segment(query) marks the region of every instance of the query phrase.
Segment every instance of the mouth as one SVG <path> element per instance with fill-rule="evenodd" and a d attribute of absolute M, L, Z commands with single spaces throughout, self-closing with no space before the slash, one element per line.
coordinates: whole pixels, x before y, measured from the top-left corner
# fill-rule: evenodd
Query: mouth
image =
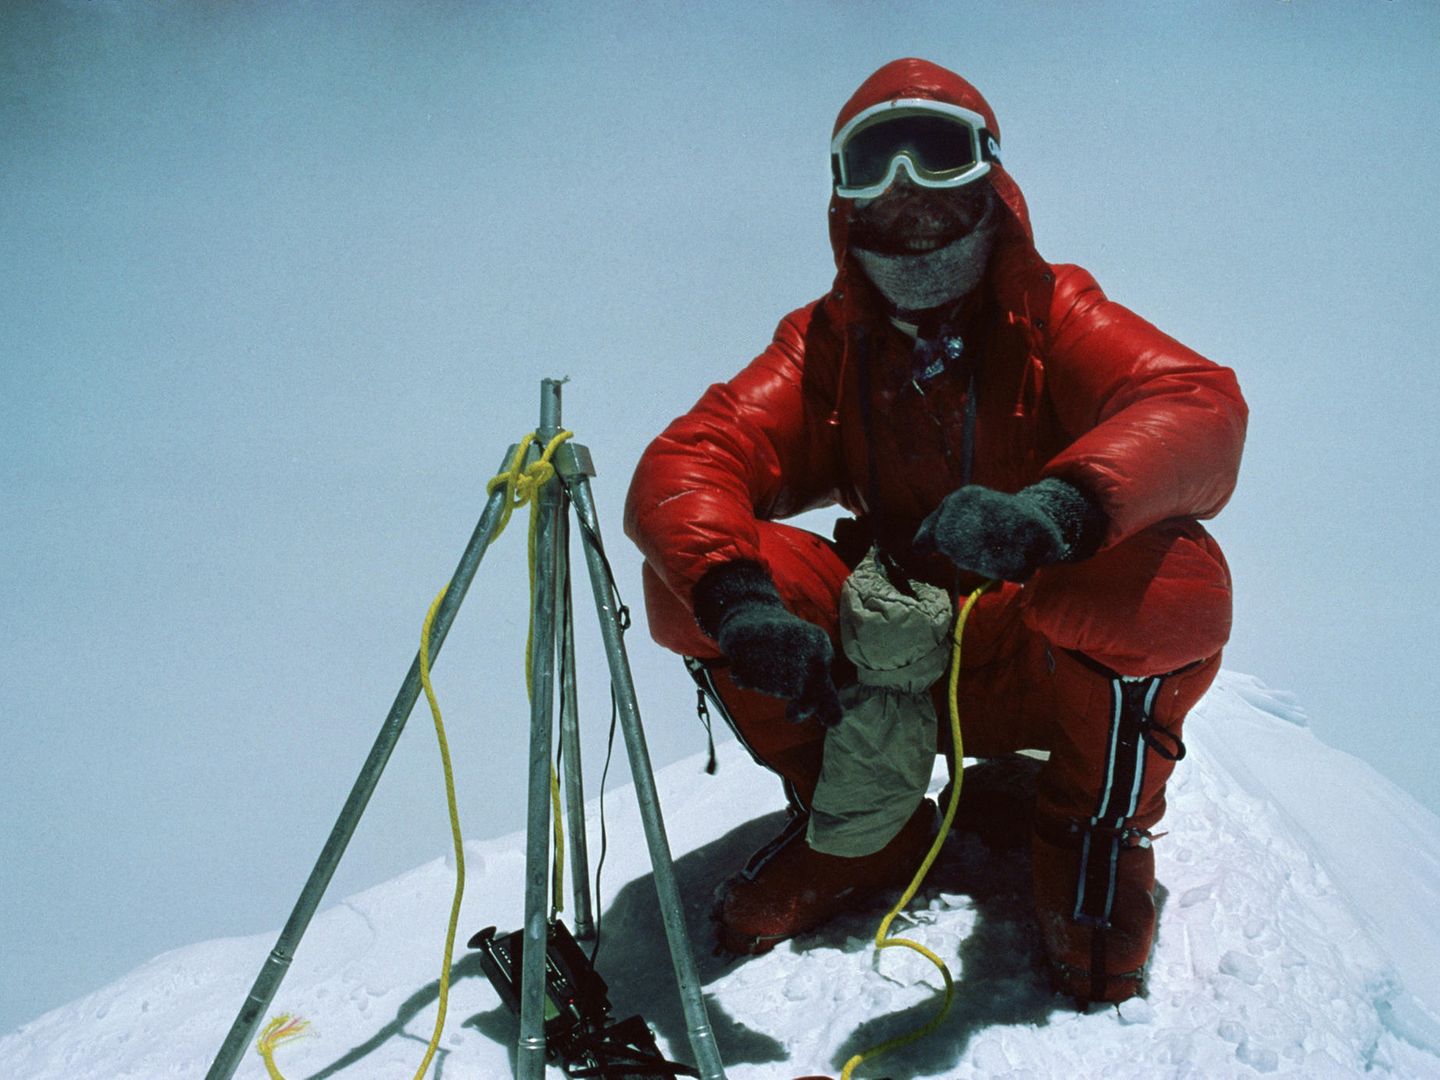
<path fill-rule="evenodd" d="M 907 204 L 892 205 L 886 213 L 860 213 L 853 222 L 852 238 L 859 246 L 884 254 L 900 256 L 928 254 L 950 244 L 970 231 L 969 223 L 940 207 L 915 201 Z"/>
<path fill-rule="evenodd" d="M 891 253 L 914 255 L 927 254 L 948 245 L 954 238 L 943 235 L 922 236 L 898 238 L 893 246 L 895 250 Z"/>
<path fill-rule="evenodd" d="M 895 256 L 916 256 L 928 254 L 947 246 L 965 234 L 965 230 L 950 230 L 943 232 L 910 233 L 900 232 L 855 238 L 857 245 L 880 254 Z"/>

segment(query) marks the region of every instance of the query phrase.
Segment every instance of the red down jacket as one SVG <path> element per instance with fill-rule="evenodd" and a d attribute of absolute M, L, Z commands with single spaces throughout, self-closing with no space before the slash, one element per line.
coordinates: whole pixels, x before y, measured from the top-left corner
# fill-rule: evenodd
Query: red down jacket
<path fill-rule="evenodd" d="M 689 412 L 672 422 L 641 456 L 629 493 L 624 525 L 659 581 L 688 606 L 694 584 L 708 568 L 731 559 L 758 559 L 757 524 L 835 503 L 900 531 L 912 529 L 962 482 L 969 377 L 948 372 L 919 394 L 910 382 L 912 341 L 890 323 L 879 296 L 846 252 L 847 204 L 837 196 L 830 205 L 831 235 L 838 271 L 829 293 L 783 318 L 769 347 L 730 381 L 711 386 Z M 987 274 L 981 333 L 967 342 L 975 395 L 972 482 L 1011 493 L 1051 475 L 1067 479 L 1099 499 L 1110 519 L 1105 548 L 1168 518 L 1211 518 L 1225 505 L 1235 485 L 1248 413 L 1233 373 L 1195 353 L 1105 295 L 1090 275 L 1075 265 L 1049 265 L 1035 252 L 1023 195 L 998 164 L 987 177 L 1010 211 Z M 890 98 L 920 96 L 964 106 L 983 114 L 998 139 L 999 128 L 987 103 L 968 82 L 924 60 L 888 63 L 858 89 L 836 120 L 836 130 L 861 109 Z"/>

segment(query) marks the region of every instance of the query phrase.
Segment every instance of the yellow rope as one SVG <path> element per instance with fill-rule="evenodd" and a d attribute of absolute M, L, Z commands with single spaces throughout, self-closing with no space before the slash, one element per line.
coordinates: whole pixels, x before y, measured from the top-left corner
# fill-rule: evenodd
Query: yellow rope
<path fill-rule="evenodd" d="M 555 847 L 552 871 L 552 920 L 564 910 L 564 845 L 565 841 L 562 817 L 560 786 L 556 770 L 552 766 L 551 773 L 551 790 L 553 834 Z"/>
<path fill-rule="evenodd" d="M 422 1080 L 437 1051 L 447 1012 L 452 960 L 464 887 L 464 854 L 452 765 L 442 717 L 430 677 L 429 642 L 434 619 L 449 587 L 442 588 L 429 609 L 422 628 L 420 651 L 420 678 L 433 718 L 441 756 L 456 863 L 456 883 L 447 930 L 439 986 L 437 1019 L 422 1062 L 412 1080 Z M 503 512 L 491 541 L 501 534 L 515 508 L 532 503 L 538 490 L 556 474 L 551 459 L 559 446 L 573 434 L 563 430 L 548 443 L 540 458 L 527 468 L 522 466 L 536 436 L 528 435 L 519 445 L 508 470 L 493 478 L 486 487 L 489 494 L 502 484 L 508 489 Z M 255 1045 L 271 1080 L 285 1080 L 274 1061 L 276 1047 L 309 1034 L 309 1022 L 283 1013 L 268 1021 Z M 563 887 L 563 827 L 561 823 L 558 778 L 552 767 L 551 792 L 555 814 L 556 851 L 555 868 L 555 911 L 560 910 Z M 529 540 L 529 563 L 532 600 L 535 584 L 535 551 L 536 517 L 532 512 Z M 534 606 L 532 602 L 530 632 L 527 636 L 526 663 L 527 690 L 533 695 L 531 684 L 531 640 L 533 636 Z"/>
<path fill-rule="evenodd" d="M 447 1012 L 451 965 L 464 887 L 465 872 L 463 847 L 452 765 L 442 717 L 430 677 L 429 642 L 433 621 L 448 590 L 448 585 L 437 594 L 423 623 L 420 650 L 420 679 L 434 722 L 441 757 L 456 863 L 456 882 L 446 936 L 439 985 L 437 1019 L 422 1062 L 413 1079 L 422 1080 L 437 1050 Z M 283 1014 L 269 1021 L 257 1043 L 257 1050 L 262 1057 L 271 1080 L 285 1080 L 274 1061 L 273 1054 L 277 1045 L 306 1035 L 309 1025 L 306 1021 Z"/>
<path fill-rule="evenodd" d="M 519 443 L 507 469 L 489 481 L 486 492 L 492 494 L 502 486 L 507 490 L 503 512 L 492 539 L 499 536 L 508 523 L 513 510 L 529 504 L 532 508 L 527 543 L 531 598 L 529 626 L 527 632 L 525 665 L 527 692 L 533 700 L 533 682 L 532 675 L 536 570 L 536 547 L 538 516 L 533 511 L 539 490 L 555 476 L 552 459 L 559 446 L 574 436 L 572 431 L 562 430 L 549 440 L 539 458 L 527 468 L 524 463 L 532 445 L 538 441 L 535 434 L 528 435 Z M 564 880 L 564 833 L 557 771 L 551 768 L 551 795 L 553 812 L 554 856 L 552 872 L 552 917 L 563 910 Z"/>
<path fill-rule="evenodd" d="M 448 585 L 440 590 L 432 604 L 422 627 L 420 655 L 420 672 L 422 684 L 433 717 L 442 763 L 456 863 L 456 883 L 446 935 L 440 979 L 436 1022 L 422 1062 L 413 1080 L 422 1080 L 436 1052 L 446 1018 L 453 951 L 464 888 L 465 871 L 464 856 L 453 771 L 442 717 L 430 678 L 429 655 L 429 640 L 433 621 L 448 590 Z"/>
<path fill-rule="evenodd" d="M 269 1077 L 273 1080 L 284 1080 L 274 1061 L 273 1052 L 279 1045 L 309 1035 L 309 1025 L 307 1021 L 287 1014 L 282 1014 L 269 1019 L 257 1041 L 257 1051 L 263 1059 Z"/>
<path fill-rule="evenodd" d="M 918 871 L 900 899 L 879 924 L 875 937 L 876 951 L 894 947 L 905 947 L 925 957 L 940 971 L 945 983 L 944 1001 L 935 1015 L 923 1026 L 861 1051 L 846 1061 L 840 1080 L 850 1080 L 855 1069 L 865 1061 L 925 1037 L 939 1027 L 950 1009 L 954 996 L 953 978 L 946 965 L 933 951 L 910 939 L 888 936 L 891 924 L 915 895 L 939 854 L 956 815 L 963 775 L 963 746 L 957 698 L 959 675 L 961 668 L 961 645 L 965 626 L 975 602 L 996 583 L 989 581 L 971 592 L 955 623 L 948 689 L 949 715 L 953 747 L 953 786 L 941 827 Z"/>
<path fill-rule="evenodd" d="M 533 503 L 540 489 L 556 474 L 551 458 L 562 443 L 573 437 L 573 432 L 564 429 L 549 441 L 539 459 L 526 468 L 524 462 L 530 448 L 537 440 L 534 434 L 527 435 L 518 446 L 508 469 L 491 479 L 487 485 L 487 493 L 492 494 L 500 487 L 507 489 L 501 517 L 492 538 L 498 538 L 508 524 L 513 510 Z M 528 540 L 528 556 L 532 594 L 535 581 L 535 550 L 538 519 L 532 512 Z M 527 688 L 531 687 L 534 606 L 532 602 L 530 631 L 526 640 L 526 672 Z"/>

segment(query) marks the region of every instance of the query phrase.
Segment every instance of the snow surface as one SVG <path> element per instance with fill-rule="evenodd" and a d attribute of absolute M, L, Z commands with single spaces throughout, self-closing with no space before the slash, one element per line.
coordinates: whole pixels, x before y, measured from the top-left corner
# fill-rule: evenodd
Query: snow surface
<path fill-rule="evenodd" d="M 907 931 L 946 958 L 957 979 L 957 1001 L 940 1034 L 874 1061 L 860 1076 L 984 1078 L 1061 1077 L 1440 1076 L 1440 942 L 1432 924 L 1440 891 L 1440 821 L 1361 761 L 1321 744 L 1309 731 L 1294 699 L 1247 676 L 1225 671 L 1186 724 L 1190 755 L 1177 772 L 1156 855 L 1162 912 L 1146 998 L 1078 1014 L 1045 987 L 1028 906 L 1024 847 L 1006 847 L 1006 831 L 954 833 L 912 911 Z M 856 913 L 763 957 L 739 961 L 712 955 L 706 914 L 713 888 L 780 825 L 781 794 L 732 742 L 719 746 L 720 772 L 707 778 L 698 756 L 661 770 L 658 781 L 711 1017 L 729 1076 L 739 1080 L 837 1072 L 850 1053 L 928 1018 L 938 998 L 940 975 L 904 949 L 875 954 L 869 943 L 882 908 Z M 453 864 L 437 860 L 328 908 L 315 918 L 273 1007 L 311 1019 L 317 1035 L 282 1047 L 278 1064 L 290 1078 L 413 1076 L 434 1023 L 441 944 L 453 886 Z M 210 941 L 165 954 L 114 983 L 0 1038 L 0 1076 L 32 1080 L 197 1078 L 203 1075 L 276 936 Z M 603 884 L 603 936 L 599 962 L 619 1016 L 642 1012 L 669 1053 L 689 1055 L 632 792 L 621 788 L 606 795 L 610 851 Z M 432 1075 L 442 1079 L 509 1076 L 516 1027 L 469 954 L 455 964 L 447 1030 Z M 484 925 L 518 926 L 522 907 L 523 835 L 466 844 L 467 884 L 461 939 Z M 600 849 L 598 804 L 587 807 L 592 862 Z M 260 1058 L 248 1053 L 236 1076 L 263 1078 Z M 979 765 L 967 774 L 979 786 L 993 766 Z"/>

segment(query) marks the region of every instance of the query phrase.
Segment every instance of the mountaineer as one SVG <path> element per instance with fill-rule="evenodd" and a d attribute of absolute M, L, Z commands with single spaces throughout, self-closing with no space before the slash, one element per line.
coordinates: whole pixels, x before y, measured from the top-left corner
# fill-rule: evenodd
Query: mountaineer
<path fill-rule="evenodd" d="M 649 627 L 657 642 L 682 655 L 754 756 L 783 779 L 792 812 L 785 829 L 722 887 L 717 912 L 724 946 L 753 954 L 821 925 L 871 891 L 905 884 L 933 837 L 935 808 L 925 794 L 936 754 L 948 742 L 946 668 L 955 601 L 987 579 L 1000 583 L 978 601 L 965 631 L 957 697 L 967 754 L 989 758 L 1029 747 L 1050 752 L 1038 780 L 1031 848 L 1036 919 L 1057 988 L 1081 1001 L 1120 1001 L 1141 991 L 1155 926 L 1153 831 L 1165 811 L 1165 785 L 1184 749 L 1181 723 L 1216 675 L 1231 623 L 1231 579 L 1219 546 L 1199 522 L 1220 512 L 1235 487 L 1248 413 L 1234 376 L 1108 298 L 1084 268 L 1046 263 L 1036 252 L 1024 197 L 1002 163 L 1000 129 L 988 102 L 964 79 L 923 59 L 899 59 L 874 72 L 841 109 L 833 132 L 829 226 L 837 273 L 826 295 L 784 317 L 766 351 L 671 424 L 641 456 L 626 503 L 626 531 L 642 551 Z M 833 541 L 781 522 L 799 512 L 837 504 L 845 509 Z"/>

